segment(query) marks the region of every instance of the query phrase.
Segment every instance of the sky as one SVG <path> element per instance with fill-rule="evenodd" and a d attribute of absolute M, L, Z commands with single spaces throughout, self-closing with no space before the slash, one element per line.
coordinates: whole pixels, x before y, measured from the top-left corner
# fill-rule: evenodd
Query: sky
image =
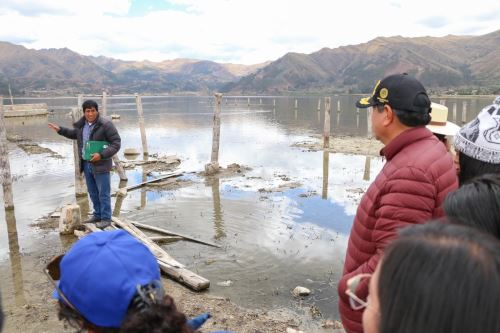
<path fill-rule="evenodd" d="M 124 60 L 141 60 L 160 61 L 181 58 L 209 60 L 224 63 L 253 64 L 275 60 L 289 52 L 311 53 L 326 47 L 330 48 L 365 43 L 379 36 L 402 36 L 407 37 L 459 35 L 480 35 L 500 30 L 500 0 L 459 1 L 455 0 L 391 0 L 365 1 L 349 0 L 345 1 L 325 0 L 84 0 L 0 0 L 0 41 L 6 41 L 33 49 L 54 48 L 67 48 L 84 55 L 104 56 Z"/>

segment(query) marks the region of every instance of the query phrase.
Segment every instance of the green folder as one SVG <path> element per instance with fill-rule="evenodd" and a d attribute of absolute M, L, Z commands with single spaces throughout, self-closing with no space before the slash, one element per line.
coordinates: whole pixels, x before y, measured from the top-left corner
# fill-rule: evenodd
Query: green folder
<path fill-rule="evenodd" d="M 92 154 L 96 153 L 100 153 L 109 146 L 109 142 L 105 141 L 90 141 L 90 140 L 86 142 L 84 149 L 83 159 L 85 160 L 89 160 L 92 158 Z"/>

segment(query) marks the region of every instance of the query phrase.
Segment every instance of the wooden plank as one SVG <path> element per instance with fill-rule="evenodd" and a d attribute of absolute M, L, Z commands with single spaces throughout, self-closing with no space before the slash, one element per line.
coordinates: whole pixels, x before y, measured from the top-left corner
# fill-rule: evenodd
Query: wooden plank
<path fill-rule="evenodd" d="M 151 240 L 141 231 L 130 222 L 121 220 L 115 217 L 112 218 L 114 223 L 131 234 L 147 246 L 156 257 L 162 271 L 167 275 L 196 291 L 207 289 L 210 285 L 210 281 L 188 270 L 182 264 L 178 262 L 159 246 Z"/>
<path fill-rule="evenodd" d="M 149 239 L 156 242 L 160 243 L 161 242 L 171 242 L 176 241 L 184 239 L 183 238 L 179 236 L 150 236 Z"/>
<path fill-rule="evenodd" d="M 132 224 L 137 227 L 152 231 L 154 231 L 168 235 L 172 235 L 179 236 L 187 240 L 188 240 L 206 245 L 214 247 L 220 248 L 220 246 L 216 244 L 209 242 L 197 239 L 190 236 L 184 235 L 182 234 L 157 227 L 133 221 L 131 221 Z"/>
<path fill-rule="evenodd" d="M 128 190 L 127 191 L 131 190 L 136 189 L 145 185 L 149 183 L 157 182 L 168 178 L 175 177 L 179 176 L 183 174 L 182 172 L 175 172 L 161 177 L 150 180 L 133 185 L 131 185 L 124 188 Z"/>

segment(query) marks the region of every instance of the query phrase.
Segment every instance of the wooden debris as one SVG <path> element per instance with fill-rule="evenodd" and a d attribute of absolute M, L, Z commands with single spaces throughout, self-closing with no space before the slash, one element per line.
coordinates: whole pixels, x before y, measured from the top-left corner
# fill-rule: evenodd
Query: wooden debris
<path fill-rule="evenodd" d="M 172 235 L 179 236 L 187 240 L 188 240 L 206 245 L 214 247 L 220 248 L 220 246 L 216 244 L 209 242 L 197 239 L 189 236 L 174 232 L 168 230 L 153 226 L 148 225 L 133 221 L 129 221 L 135 226 L 144 229 L 152 231 L 154 231 L 168 235 Z"/>
<path fill-rule="evenodd" d="M 135 237 L 147 246 L 156 257 L 162 271 L 169 276 L 196 291 L 200 291 L 209 288 L 210 284 L 210 281 L 188 270 L 182 264 L 178 262 L 159 246 L 150 239 L 141 231 L 130 222 L 121 220 L 113 216 L 112 220 L 116 225 L 125 230 Z"/>
<path fill-rule="evenodd" d="M 133 185 L 131 185 L 124 188 L 127 190 L 127 191 L 136 189 L 141 187 L 149 183 L 156 182 L 160 181 L 161 180 L 173 177 L 177 177 L 183 174 L 181 173 L 183 172 L 175 172 L 161 177 L 150 180 Z"/>

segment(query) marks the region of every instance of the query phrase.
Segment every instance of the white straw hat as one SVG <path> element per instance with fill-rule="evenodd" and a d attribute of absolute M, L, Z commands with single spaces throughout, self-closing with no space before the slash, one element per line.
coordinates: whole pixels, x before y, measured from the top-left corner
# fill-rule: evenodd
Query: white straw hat
<path fill-rule="evenodd" d="M 431 105 L 432 110 L 430 114 L 431 116 L 431 122 L 426 126 L 431 132 L 442 135 L 453 136 L 460 130 L 459 126 L 451 122 L 447 121 L 448 117 L 448 109 L 446 106 L 432 102 Z"/>

